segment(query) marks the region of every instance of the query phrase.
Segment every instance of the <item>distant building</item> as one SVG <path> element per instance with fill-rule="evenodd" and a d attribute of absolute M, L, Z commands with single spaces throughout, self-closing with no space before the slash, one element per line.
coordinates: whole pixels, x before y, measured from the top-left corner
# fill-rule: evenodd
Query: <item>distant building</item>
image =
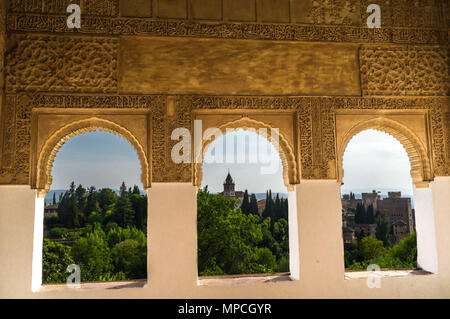
<path fill-rule="evenodd" d="M 355 224 L 354 229 L 356 234 L 358 234 L 362 231 L 364 231 L 365 236 L 370 236 L 375 238 L 376 236 L 376 224 Z"/>
<path fill-rule="evenodd" d="M 397 242 L 405 237 L 413 231 L 415 226 L 414 219 L 414 211 L 411 207 L 411 199 L 402 197 L 401 192 L 388 192 L 388 197 L 383 199 L 380 196 L 374 189 L 371 193 L 361 193 L 361 199 L 350 198 L 342 199 L 343 221 L 343 227 L 347 227 L 354 230 L 357 235 L 362 230 L 364 230 L 365 234 L 375 237 L 376 224 L 355 224 L 355 217 L 353 212 L 359 204 L 363 205 L 366 210 L 372 204 L 374 213 L 382 213 L 386 212 L 391 226 L 391 233 L 393 236 L 394 242 Z"/>
<path fill-rule="evenodd" d="M 236 191 L 235 188 L 235 184 L 232 177 L 231 176 L 229 171 L 228 174 L 223 185 L 224 189 L 222 193 L 219 193 L 225 196 L 234 198 L 239 199 L 239 206 L 242 201 L 244 196 L 244 192 L 242 191 Z"/>
<path fill-rule="evenodd" d="M 401 221 L 397 221 L 392 224 L 392 232 L 394 237 L 394 241 L 397 242 L 398 242 L 404 238 L 409 234 L 409 232 L 407 228 L 407 224 L 404 222 L 400 220 Z"/>
<path fill-rule="evenodd" d="M 44 217 L 48 216 L 57 215 L 57 213 L 58 205 L 56 204 L 54 205 L 46 205 L 44 208 Z"/>
<path fill-rule="evenodd" d="M 352 243 L 356 243 L 357 239 L 356 241 L 355 233 L 354 229 L 347 227 L 344 226 L 343 229 L 343 239 L 345 244 Z"/>

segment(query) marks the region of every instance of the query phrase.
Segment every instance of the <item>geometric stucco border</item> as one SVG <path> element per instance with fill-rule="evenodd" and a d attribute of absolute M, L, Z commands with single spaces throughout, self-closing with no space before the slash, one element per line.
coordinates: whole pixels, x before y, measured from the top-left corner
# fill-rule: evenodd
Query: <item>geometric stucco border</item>
<path fill-rule="evenodd" d="M 6 95 L 2 119 L 1 143 L 3 151 L 0 161 L 0 184 L 29 184 L 31 127 L 31 109 L 36 108 L 112 108 L 116 109 L 133 108 L 147 108 L 151 113 L 152 147 L 151 170 L 152 182 L 193 182 L 193 167 L 188 164 L 176 165 L 170 159 L 170 150 L 175 142 L 170 139 L 171 131 L 177 127 L 191 128 L 192 111 L 198 109 L 219 109 L 296 110 L 299 135 L 299 167 L 301 179 L 337 179 L 335 140 L 335 112 L 342 109 L 363 110 L 426 110 L 431 129 L 432 161 L 434 176 L 443 176 L 450 175 L 448 156 L 449 137 L 446 128 L 446 111 L 449 101 L 447 97 L 319 97 L 297 96 L 207 96 L 185 95 L 170 96 L 164 95 L 131 95 L 33 94 Z"/>
<path fill-rule="evenodd" d="M 117 36 L 131 35 L 165 37 L 194 37 L 224 39 L 230 39 L 292 41 L 322 41 L 333 42 L 419 44 L 437 44 L 448 43 L 448 30 L 436 28 L 392 27 L 384 27 L 380 29 L 369 29 L 365 26 L 329 25 L 309 25 L 278 23 L 234 23 L 230 22 L 214 23 L 192 21 L 158 20 L 145 18 L 83 17 L 83 28 L 75 31 L 67 28 L 66 22 L 67 16 L 63 15 L 31 14 L 9 13 L 7 17 L 7 28 L 8 32 L 87 34 Z"/>

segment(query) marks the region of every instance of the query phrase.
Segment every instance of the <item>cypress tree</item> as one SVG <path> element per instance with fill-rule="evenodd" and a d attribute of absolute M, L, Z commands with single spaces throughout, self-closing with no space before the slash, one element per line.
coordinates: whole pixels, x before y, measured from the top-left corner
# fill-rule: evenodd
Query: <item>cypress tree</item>
<path fill-rule="evenodd" d="M 357 234 L 357 238 L 358 244 L 365 236 L 366 238 L 366 235 L 363 229 L 361 229 L 361 231 Z"/>
<path fill-rule="evenodd" d="M 259 215 L 257 200 L 257 199 L 255 194 L 251 194 L 250 199 L 250 213 L 257 215 Z"/>
<path fill-rule="evenodd" d="M 120 187 L 120 196 L 127 196 L 127 190 L 126 186 L 124 182 L 122 182 L 122 185 Z"/>
<path fill-rule="evenodd" d="M 52 204 L 55 205 L 56 205 L 56 193 L 53 193 L 53 200 Z"/>
<path fill-rule="evenodd" d="M 87 199 L 86 204 L 84 211 L 85 218 L 87 219 L 90 215 L 93 211 L 94 212 L 100 213 L 101 211 L 96 190 L 94 186 L 91 186 L 88 191 Z"/>
<path fill-rule="evenodd" d="M 79 211 L 83 212 L 85 209 L 87 199 L 86 196 L 86 189 L 80 184 L 75 191 L 75 192 L 77 199 L 77 204 Z"/>
<path fill-rule="evenodd" d="M 267 194 L 266 199 L 265 207 L 262 215 L 263 219 L 270 217 L 273 221 L 273 203 L 271 191 L 270 189 L 269 191 L 265 193 Z"/>
<path fill-rule="evenodd" d="M 388 248 L 391 244 L 390 237 L 390 223 L 385 210 L 382 215 L 377 217 L 376 233 L 376 235 L 375 233 L 376 238 L 382 241 L 384 246 Z"/>
<path fill-rule="evenodd" d="M 132 206 L 131 202 L 128 195 L 127 189 L 124 182 L 123 182 L 120 188 L 120 195 L 116 202 L 112 215 L 112 220 L 122 227 L 133 226 L 135 225 L 135 216 Z"/>
<path fill-rule="evenodd" d="M 248 192 L 249 191 L 245 190 L 243 199 L 240 207 L 242 211 L 245 215 L 248 215 L 250 212 L 249 205 L 250 207 Z"/>
<path fill-rule="evenodd" d="M 139 187 L 136 185 L 135 184 L 132 192 L 132 194 L 139 195 L 141 194 Z"/>
<path fill-rule="evenodd" d="M 370 224 L 374 224 L 375 222 L 375 220 L 373 206 L 372 204 L 368 206 L 366 214 L 367 216 L 367 223 Z"/>
<path fill-rule="evenodd" d="M 282 218 L 284 218 L 287 222 L 288 220 L 289 212 L 288 199 L 282 199 L 281 203 L 282 209 Z"/>
<path fill-rule="evenodd" d="M 277 193 L 274 206 L 274 223 L 279 220 L 282 216 L 281 202 L 280 201 L 279 194 Z"/>

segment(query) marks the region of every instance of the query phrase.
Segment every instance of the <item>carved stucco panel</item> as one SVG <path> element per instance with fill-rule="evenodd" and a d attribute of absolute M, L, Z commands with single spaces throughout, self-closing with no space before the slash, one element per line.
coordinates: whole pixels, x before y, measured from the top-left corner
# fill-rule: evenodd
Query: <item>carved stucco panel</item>
<path fill-rule="evenodd" d="M 96 37 L 92 38 L 38 35 L 21 35 L 15 35 L 10 39 L 16 46 L 6 55 L 6 89 L 8 93 L 24 91 L 82 92 L 104 93 L 111 92 L 117 92 L 117 55 L 119 43 L 117 39 Z"/>
<path fill-rule="evenodd" d="M 361 87 L 363 95 L 423 95 L 444 96 L 448 94 L 448 61 L 447 50 L 442 47 L 403 47 L 364 47 L 360 49 L 360 65 Z"/>

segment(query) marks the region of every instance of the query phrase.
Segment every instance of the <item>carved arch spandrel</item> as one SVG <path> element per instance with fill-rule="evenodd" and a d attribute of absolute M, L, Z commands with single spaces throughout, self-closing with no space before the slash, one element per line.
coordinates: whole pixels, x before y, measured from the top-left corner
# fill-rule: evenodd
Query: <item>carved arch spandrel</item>
<path fill-rule="evenodd" d="M 239 129 L 248 130 L 253 129 L 257 130 L 261 128 L 267 129 L 267 136 L 265 136 L 275 147 L 278 151 L 280 155 L 283 167 L 283 178 L 285 186 L 289 190 L 293 190 L 293 185 L 299 183 L 299 174 L 294 149 L 280 131 L 278 132 L 279 138 L 279 143 L 274 140 L 269 132 L 271 132 L 271 126 L 263 122 L 252 119 L 248 117 L 243 117 L 237 120 L 229 122 L 217 128 L 225 135 L 227 129 L 232 129 L 236 130 Z M 196 163 L 194 166 L 194 185 L 199 186 L 201 185 L 202 177 L 202 163 Z M 202 140 L 202 160 L 208 148 L 214 140 Z M 202 130 L 207 130 L 207 127 Z"/>
<path fill-rule="evenodd" d="M 129 142 L 134 148 L 139 158 L 141 166 L 141 179 L 144 189 L 150 187 L 150 181 L 148 157 L 142 146 L 132 133 L 122 126 L 111 121 L 95 117 L 75 121 L 62 127 L 57 130 L 47 139 L 39 153 L 37 163 L 35 183 L 31 187 L 43 192 L 48 192 L 52 181 L 52 171 L 54 159 L 59 150 L 66 141 L 75 136 L 88 132 L 98 130 L 109 132 L 120 136 Z"/>
<path fill-rule="evenodd" d="M 365 130 L 372 129 L 384 132 L 389 134 L 398 140 L 403 146 L 408 156 L 412 170 L 410 171 L 413 182 L 417 187 L 426 187 L 433 178 L 431 163 L 430 158 L 423 144 L 413 131 L 396 121 L 390 119 L 378 117 L 360 122 L 348 130 L 338 142 L 337 148 L 338 158 L 338 179 L 341 183 L 344 175 L 343 166 L 343 156 L 349 142 L 355 135 Z"/>

